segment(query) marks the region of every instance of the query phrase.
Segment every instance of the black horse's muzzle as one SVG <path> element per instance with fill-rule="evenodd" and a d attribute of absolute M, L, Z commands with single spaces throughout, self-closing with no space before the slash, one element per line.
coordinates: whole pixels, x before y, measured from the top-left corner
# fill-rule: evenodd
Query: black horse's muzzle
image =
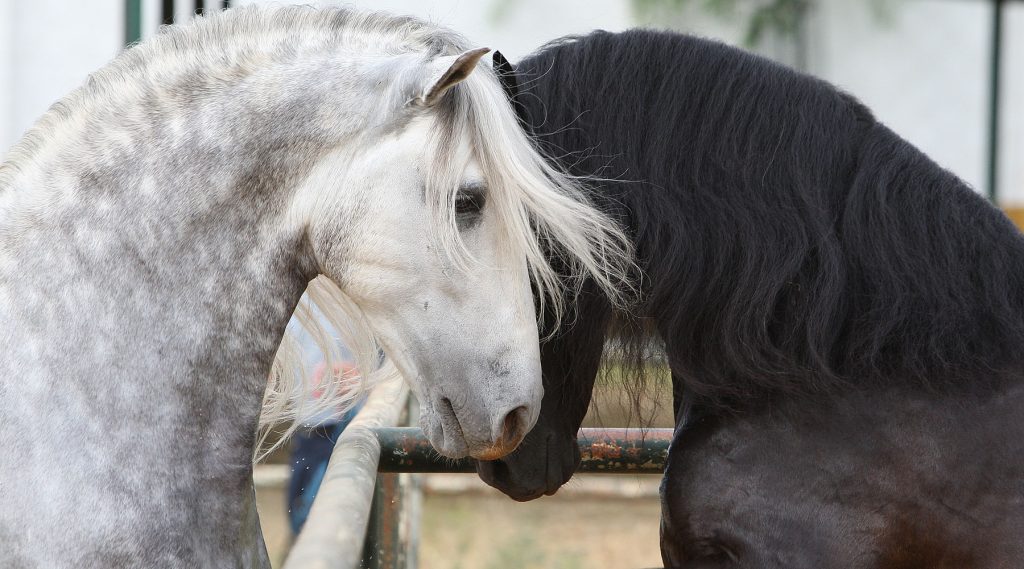
<path fill-rule="evenodd" d="M 525 502 L 547 495 L 554 495 L 571 477 L 581 461 L 580 450 L 574 436 L 567 436 L 549 429 L 535 428 L 527 436 L 517 450 L 502 459 L 491 461 L 477 461 L 477 473 L 484 482 L 497 489 L 516 501 Z"/>

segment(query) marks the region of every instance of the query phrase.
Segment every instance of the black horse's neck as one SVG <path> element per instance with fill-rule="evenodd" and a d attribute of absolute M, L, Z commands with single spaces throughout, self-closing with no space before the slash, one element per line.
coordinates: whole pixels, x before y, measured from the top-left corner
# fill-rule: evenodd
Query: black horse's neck
<path fill-rule="evenodd" d="M 618 181 L 594 183 L 593 199 L 630 225 L 644 272 L 644 303 L 637 315 L 655 318 L 671 364 L 689 392 L 705 402 L 731 405 L 770 397 L 835 393 L 842 387 L 905 383 L 931 389 L 986 389 L 1004 377 L 1019 377 L 1024 367 L 1024 240 L 1005 216 L 907 142 L 876 121 L 862 104 L 826 83 L 721 44 L 675 34 L 639 30 L 620 34 L 600 33 L 552 44 L 518 65 L 520 111 L 543 145 L 576 174 Z M 575 326 L 585 326 L 589 315 L 581 312 Z"/>

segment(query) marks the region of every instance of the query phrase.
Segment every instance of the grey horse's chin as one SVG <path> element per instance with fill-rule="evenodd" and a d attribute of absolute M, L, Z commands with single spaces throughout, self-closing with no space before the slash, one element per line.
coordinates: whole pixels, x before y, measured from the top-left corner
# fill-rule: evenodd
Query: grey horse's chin
<path fill-rule="evenodd" d="M 469 455 L 468 447 L 457 424 L 451 425 L 445 425 L 441 418 L 425 412 L 420 417 L 420 426 L 432 446 L 437 453 L 447 458 L 454 459 L 461 459 Z M 454 431 L 459 431 L 456 436 Z"/>

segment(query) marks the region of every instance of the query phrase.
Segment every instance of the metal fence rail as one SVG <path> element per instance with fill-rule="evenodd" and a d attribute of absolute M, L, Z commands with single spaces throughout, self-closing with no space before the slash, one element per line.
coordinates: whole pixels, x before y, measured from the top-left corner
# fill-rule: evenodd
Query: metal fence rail
<path fill-rule="evenodd" d="M 285 569 L 411 569 L 415 568 L 418 537 L 419 497 L 410 473 L 473 473 L 476 467 L 471 459 L 455 460 L 442 457 L 433 449 L 419 428 L 395 428 L 408 401 L 408 390 L 401 381 L 376 387 L 363 408 L 348 426 L 338 441 L 306 524 L 284 565 Z M 577 473 L 637 474 L 663 474 L 673 429 L 581 429 L 579 433 L 581 460 Z"/>
<path fill-rule="evenodd" d="M 578 438 L 582 457 L 576 473 L 639 474 L 663 474 L 673 429 L 617 429 L 581 429 Z M 382 452 L 378 467 L 380 472 L 395 473 L 476 473 L 474 462 L 470 459 L 454 460 L 440 456 L 431 446 L 419 428 L 383 428 L 376 431 L 381 444 Z"/>

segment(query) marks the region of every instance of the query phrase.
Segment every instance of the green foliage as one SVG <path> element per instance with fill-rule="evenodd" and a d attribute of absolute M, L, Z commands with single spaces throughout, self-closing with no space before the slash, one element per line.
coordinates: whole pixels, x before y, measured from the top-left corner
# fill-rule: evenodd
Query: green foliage
<path fill-rule="evenodd" d="M 749 12 L 744 42 L 748 45 L 753 45 L 759 42 L 767 31 L 771 30 L 784 35 L 791 35 L 795 33 L 808 10 L 812 7 L 813 0 L 632 0 L 633 7 L 638 16 L 649 16 L 663 10 L 679 11 L 691 4 L 700 4 L 700 8 L 723 19 L 733 19 L 739 17 L 740 11 Z"/>
<path fill-rule="evenodd" d="M 757 44 L 769 30 L 784 36 L 796 34 L 803 18 L 819 4 L 820 0 L 631 0 L 635 14 L 642 18 L 670 11 L 679 11 L 691 5 L 698 5 L 699 9 L 722 19 L 731 20 L 746 18 L 745 45 L 752 46 Z M 877 22 L 885 24 L 892 19 L 892 6 L 898 0 L 860 0 L 866 9 L 870 11 Z"/>
<path fill-rule="evenodd" d="M 668 12 L 678 12 L 690 6 L 694 6 L 703 11 L 725 20 L 746 19 L 745 45 L 750 46 L 757 44 L 769 30 L 784 36 L 796 35 L 801 22 L 820 0 L 630 0 L 635 15 L 641 19 L 650 18 Z M 490 17 L 493 22 L 500 22 L 516 9 L 522 0 L 492 0 L 490 7 Z M 862 0 L 878 21 L 884 22 L 890 19 L 890 11 L 887 6 L 896 0 Z"/>

